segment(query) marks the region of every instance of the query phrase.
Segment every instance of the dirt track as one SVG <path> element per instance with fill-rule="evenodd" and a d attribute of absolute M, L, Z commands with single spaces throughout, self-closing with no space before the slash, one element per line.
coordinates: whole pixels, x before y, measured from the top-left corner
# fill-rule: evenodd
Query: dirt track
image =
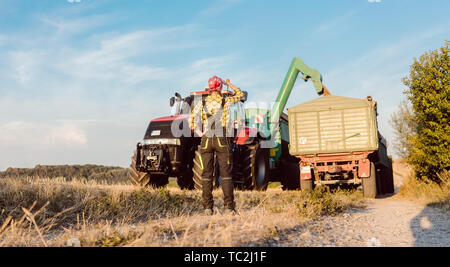
<path fill-rule="evenodd" d="M 293 234 L 287 237 L 285 241 L 277 244 L 277 246 L 369 246 L 389 246 L 400 247 L 423 246 L 450 246 L 450 218 L 449 214 L 435 208 L 428 207 L 412 202 L 399 199 L 395 197 L 389 197 L 387 198 L 367 201 L 367 209 L 350 210 L 337 217 L 327 217 L 315 222 Z"/>
<path fill-rule="evenodd" d="M 305 228 L 299 229 L 285 238 L 283 242 L 278 243 L 277 246 L 384 246 L 406 247 L 417 246 L 450 247 L 450 214 L 442 210 L 402 199 L 393 195 L 366 201 L 367 207 L 363 209 L 355 209 L 349 210 L 337 217 L 326 217 L 312 223 Z M 396 170 L 395 181 L 397 193 L 404 174 L 408 172 L 407 167 L 401 165 L 393 166 Z"/>

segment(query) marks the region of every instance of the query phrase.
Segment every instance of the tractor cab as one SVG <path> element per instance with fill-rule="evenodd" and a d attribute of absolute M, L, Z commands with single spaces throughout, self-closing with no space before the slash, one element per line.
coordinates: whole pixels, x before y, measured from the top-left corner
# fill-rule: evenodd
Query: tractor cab
<path fill-rule="evenodd" d="M 183 98 L 179 93 L 175 93 L 175 97 L 170 97 L 171 116 L 175 116 L 185 114 L 190 114 L 193 109 L 195 105 L 198 101 L 202 101 L 209 95 L 209 91 L 200 91 L 196 92 L 192 92 L 189 97 Z M 244 106 L 244 102 L 246 102 L 248 93 L 244 90 L 244 99 L 241 101 L 232 105 L 231 110 L 232 110 L 238 113 L 241 113 L 242 117 L 245 116 Z M 233 92 L 226 90 L 227 91 L 222 91 L 222 95 L 225 96 L 232 95 Z M 238 116 L 235 113 L 234 116 Z"/>
<path fill-rule="evenodd" d="M 170 104 L 171 110 L 170 115 L 172 116 L 176 116 L 184 114 L 190 114 L 191 110 L 192 98 L 193 97 L 189 96 L 183 99 L 179 93 L 175 93 L 175 97 L 170 98 Z"/>

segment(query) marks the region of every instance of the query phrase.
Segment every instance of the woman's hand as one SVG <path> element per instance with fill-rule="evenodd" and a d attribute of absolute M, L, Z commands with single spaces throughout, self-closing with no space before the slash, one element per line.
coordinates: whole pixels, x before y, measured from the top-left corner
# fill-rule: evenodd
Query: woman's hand
<path fill-rule="evenodd" d="M 230 79 L 228 79 L 225 81 L 225 85 L 226 85 L 231 88 L 234 90 L 232 91 L 236 91 L 237 89 L 237 87 L 233 85 L 230 81 Z"/>
<path fill-rule="evenodd" d="M 203 137 L 204 135 L 204 133 L 199 129 L 198 128 L 195 132 L 199 137 Z"/>

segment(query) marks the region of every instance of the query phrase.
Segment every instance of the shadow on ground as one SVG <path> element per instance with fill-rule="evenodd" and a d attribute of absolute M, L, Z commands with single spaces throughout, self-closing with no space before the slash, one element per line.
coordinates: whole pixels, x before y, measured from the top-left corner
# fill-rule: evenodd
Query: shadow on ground
<path fill-rule="evenodd" d="M 449 212 L 436 207 L 441 205 L 438 203 L 431 203 L 424 208 L 421 213 L 412 219 L 410 224 L 411 230 L 415 239 L 414 246 L 417 247 L 450 247 L 450 216 Z"/>

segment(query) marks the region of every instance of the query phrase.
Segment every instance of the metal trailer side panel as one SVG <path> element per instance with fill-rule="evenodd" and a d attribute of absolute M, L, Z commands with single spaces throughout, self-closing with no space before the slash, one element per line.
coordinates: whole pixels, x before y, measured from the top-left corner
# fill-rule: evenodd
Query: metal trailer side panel
<path fill-rule="evenodd" d="M 385 139 L 380 133 L 379 136 L 379 148 L 373 156 L 374 157 L 373 159 L 375 163 L 376 161 L 378 165 L 384 165 L 384 167 L 389 167 L 390 165 L 390 161 L 387 152 L 387 144 Z"/>
<path fill-rule="evenodd" d="M 289 142 L 289 132 L 288 117 L 284 112 L 280 120 L 280 125 L 281 139 L 284 141 Z"/>
<path fill-rule="evenodd" d="M 366 101 L 359 99 L 331 96 L 311 101 L 293 108 L 289 109 L 290 145 L 290 154 L 296 156 L 312 154 L 335 153 L 378 150 L 378 135 L 376 117 L 376 111 L 373 105 Z"/>

